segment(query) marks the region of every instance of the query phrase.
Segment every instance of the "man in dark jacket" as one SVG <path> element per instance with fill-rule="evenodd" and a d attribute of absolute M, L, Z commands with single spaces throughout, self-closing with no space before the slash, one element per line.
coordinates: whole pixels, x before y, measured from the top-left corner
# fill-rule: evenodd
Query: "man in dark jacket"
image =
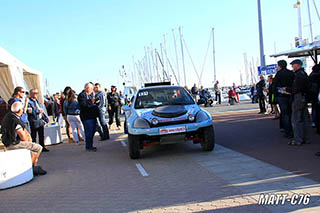
<path fill-rule="evenodd" d="M 293 136 L 291 120 L 292 111 L 291 106 L 291 94 L 290 94 L 281 90 L 285 87 L 287 88 L 291 88 L 293 83 L 294 77 L 294 73 L 291 71 L 287 69 L 287 63 L 285 60 L 281 60 L 277 62 L 278 66 L 278 71 L 275 76 L 274 82 L 275 96 L 280 108 L 280 129 L 282 129 L 283 128 L 285 133 L 285 137 L 292 138 Z"/>
<path fill-rule="evenodd" d="M 316 118 L 318 123 L 316 124 L 318 125 L 317 128 L 317 133 L 320 134 L 319 124 L 320 120 L 320 97 L 317 98 Z M 320 76 L 318 75 L 317 77 L 313 76 L 317 79 L 314 79 L 314 83 L 315 81 L 317 85 L 318 95 L 320 94 Z M 315 155 L 320 157 L 320 152 L 316 152 L 318 153 L 315 153 Z M 314 66 L 318 66 L 320 65 L 316 65 Z M 316 69 L 318 69 L 317 67 Z M 311 81 L 313 81 L 312 79 Z"/>
<path fill-rule="evenodd" d="M 312 108 L 312 112 L 313 128 L 314 126 L 317 130 L 317 133 L 320 134 L 320 106 L 319 102 L 318 97 L 320 86 L 320 64 L 317 64 L 312 67 L 312 71 L 309 76 L 309 79 L 311 83 L 311 98 Z"/>
<path fill-rule="evenodd" d="M 308 117 L 308 113 L 306 97 L 307 95 L 309 82 L 307 74 L 302 66 L 302 60 L 296 59 L 290 63 L 292 66 L 295 77 L 291 88 L 284 88 L 284 90 L 292 94 L 293 101 L 292 102 L 292 123 L 294 138 L 291 142 L 287 143 L 290 145 L 300 145 L 303 143 L 308 143 L 307 137 Z"/>
<path fill-rule="evenodd" d="M 265 103 L 266 99 L 264 92 L 265 88 L 266 88 L 266 84 L 264 78 L 264 76 L 262 75 L 260 76 L 260 80 L 256 85 L 257 93 L 259 102 L 259 106 L 260 110 L 259 114 L 264 114 L 266 111 Z"/>
<path fill-rule="evenodd" d="M 99 118 L 98 116 L 99 123 L 103 131 L 103 133 L 101 137 L 101 141 L 106 140 L 110 138 L 109 133 L 108 127 L 106 123 L 104 113 L 104 109 L 107 104 L 107 103 L 104 102 L 106 101 L 104 92 L 101 89 L 101 85 L 98 83 L 96 83 L 94 88 L 95 94 L 96 103 L 99 109 Z M 100 130 L 100 127 L 99 128 Z"/>
<path fill-rule="evenodd" d="M 45 115 L 43 109 L 40 105 L 37 99 L 38 94 L 38 90 L 36 89 L 31 89 L 30 92 L 30 97 L 29 99 L 27 113 L 28 111 L 28 119 L 30 124 L 32 141 L 35 142 L 38 134 L 39 143 L 43 148 L 42 152 L 48 152 L 49 150 L 45 148 L 44 141 L 44 127 L 46 123 L 48 120 L 47 116 Z"/>
<path fill-rule="evenodd" d="M 80 108 L 80 117 L 82 122 L 84 126 L 85 134 L 86 150 L 95 152 L 98 149 L 95 147 L 93 147 L 93 139 L 96 128 L 97 118 L 99 115 L 99 109 L 95 102 L 96 101 L 93 92 L 93 84 L 90 82 L 85 84 L 85 86 L 84 90 L 80 93 L 78 97 L 78 101 Z"/>
<path fill-rule="evenodd" d="M 199 91 L 195 83 L 194 83 L 193 87 L 191 89 L 191 94 L 197 104 L 198 99 L 197 101 L 197 96 L 199 92 Z"/>
<path fill-rule="evenodd" d="M 113 118 L 115 115 L 116 124 L 118 129 L 120 129 L 121 125 L 120 123 L 120 119 L 119 117 L 121 104 L 120 101 L 120 97 L 118 93 L 116 92 L 116 88 L 115 86 L 111 86 L 111 92 L 107 94 L 108 104 L 108 105 L 109 123 L 110 129 L 113 122 Z"/>

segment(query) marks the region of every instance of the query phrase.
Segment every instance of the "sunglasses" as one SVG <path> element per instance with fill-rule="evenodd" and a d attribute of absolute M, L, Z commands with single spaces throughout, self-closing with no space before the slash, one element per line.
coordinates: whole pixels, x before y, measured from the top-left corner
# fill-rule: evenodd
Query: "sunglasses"
<path fill-rule="evenodd" d="M 20 93 L 25 93 L 25 91 L 20 91 Z"/>

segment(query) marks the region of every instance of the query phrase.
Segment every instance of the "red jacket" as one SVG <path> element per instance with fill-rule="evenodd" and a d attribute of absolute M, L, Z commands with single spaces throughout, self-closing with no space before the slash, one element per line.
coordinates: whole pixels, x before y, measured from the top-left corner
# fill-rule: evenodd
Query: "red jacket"
<path fill-rule="evenodd" d="M 229 90 L 228 95 L 230 97 L 235 97 L 236 95 L 236 94 L 235 90 Z"/>

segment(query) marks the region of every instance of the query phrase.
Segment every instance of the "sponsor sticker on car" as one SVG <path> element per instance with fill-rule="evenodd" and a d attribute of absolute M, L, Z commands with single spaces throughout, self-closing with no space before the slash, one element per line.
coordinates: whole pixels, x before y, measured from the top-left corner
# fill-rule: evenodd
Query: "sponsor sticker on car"
<path fill-rule="evenodd" d="M 186 132 L 186 128 L 185 126 L 181 126 L 179 127 L 163 128 L 160 129 L 160 135 L 168 134 L 172 134 L 177 133 Z"/>

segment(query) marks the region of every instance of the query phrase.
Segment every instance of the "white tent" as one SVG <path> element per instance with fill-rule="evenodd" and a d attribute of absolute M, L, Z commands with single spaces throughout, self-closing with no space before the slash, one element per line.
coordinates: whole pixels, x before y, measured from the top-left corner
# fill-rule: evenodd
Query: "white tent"
<path fill-rule="evenodd" d="M 11 97 L 15 87 L 19 86 L 26 87 L 29 89 L 33 89 L 34 88 L 39 90 L 39 102 L 43 103 L 42 84 L 42 74 L 38 71 L 32 69 L 24 64 L 9 53 L 1 47 L 0 48 L 0 96 L 7 102 Z"/>

